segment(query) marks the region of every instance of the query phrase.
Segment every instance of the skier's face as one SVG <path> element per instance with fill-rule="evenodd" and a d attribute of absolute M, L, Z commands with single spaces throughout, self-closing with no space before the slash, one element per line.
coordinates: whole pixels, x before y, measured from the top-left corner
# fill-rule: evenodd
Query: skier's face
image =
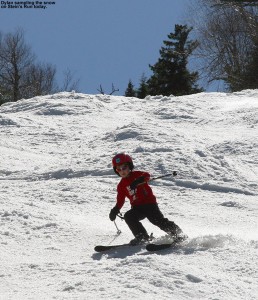
<path fill-rule="evenodd" d="M 130 170 L 128 164 L 123 164 L 118 166 L 117 165 L 116 170 L 122 178 L 125 178 L 130 174 Z"/>

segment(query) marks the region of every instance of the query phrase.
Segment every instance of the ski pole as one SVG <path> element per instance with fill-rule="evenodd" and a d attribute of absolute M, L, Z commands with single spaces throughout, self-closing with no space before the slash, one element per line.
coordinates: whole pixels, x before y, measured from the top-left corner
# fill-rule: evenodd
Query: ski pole
<path fill-rule="evenodd" d="M 150 179 L 149 181 L 151 181 L 159 179 L 165 177 L 172 176 L 170 175 L 175 176 L 177 176 L 177 172 L 176 171 L 172 171 L 174 172 L 170 173 L 156 177 Z"/>
<path fill-rule="evenodd" d="M 165 177 L 172 176 L 170 175 L 175 176 L 177 176 L 177 172 L 176 171 L 172 171 L 174 172 L 170 173 L 156 177 L 150 179 L 149 182 L 159 179 Z M 137 186 L 139 186 L 145 184 L 146 182 L 145 181 L 143 182 L 138 184 Z"/>
<path fill-rule="evenodd" d="M 117 231 L 118 236 L 120 233 L 121 235 L 121 231 L 118 227 L 114 219 L 114 223 L 116 227 Z"/>

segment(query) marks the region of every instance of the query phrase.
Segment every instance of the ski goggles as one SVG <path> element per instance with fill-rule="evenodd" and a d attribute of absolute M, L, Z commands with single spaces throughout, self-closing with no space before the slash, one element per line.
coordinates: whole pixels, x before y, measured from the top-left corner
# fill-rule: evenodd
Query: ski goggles
<path fill-rule="evenodd" d="M 127 165 L 121 165 L 123 166 L 118 166 L 116 167 L 116 171 L 118 171 L 118 172 L 127 170 L 129 166 Z"/>

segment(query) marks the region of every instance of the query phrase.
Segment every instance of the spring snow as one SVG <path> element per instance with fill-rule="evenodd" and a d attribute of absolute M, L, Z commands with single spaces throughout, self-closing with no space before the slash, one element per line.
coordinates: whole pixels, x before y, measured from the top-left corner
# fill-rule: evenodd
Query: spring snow
<path fill-rule="evenodd" d="M 237 93 L 203 93 L 179 97 L 148 96 L 144 100 L 119 96 L 78 94 L 74 92 L 43 96 L 2 105 L 0 109 L 0 202 L 0 300 L 55 299 L 159 299 L 256 300 L 258 296 L 258 90 L 247 90 Z M 163 214 L 178 224 L 189 237 L 181 246 L 151 254 L 143 248 L 131 247 L 95 254 L 94 246 L 100 244 L 119 244 L 129 242 L 133 237 L 123 220 L 117 219 L 116 224 L 122 233 L 118 234 L 114 223 L 109 220 L 108 215 L 116 200 L 116 189 L 119 179 L 112 169 L 111 160 L 115 154 L 124 151 L 133 157 L 136 169 L 148 171 L 154 177 L 174 171 L 178 172 L 178 177 L 166 177 L 151 184 Z M 143 224 L 158 240 L 166 240 L 164 233 L 144 219 Z M 130 208 L 128 200 L 121 212 L 125 212 Z"/>

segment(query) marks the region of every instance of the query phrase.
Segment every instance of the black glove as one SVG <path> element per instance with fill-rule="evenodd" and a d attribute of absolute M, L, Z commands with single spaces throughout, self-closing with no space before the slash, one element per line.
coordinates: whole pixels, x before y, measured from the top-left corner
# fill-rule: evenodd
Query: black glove
<path fill-rule="evenodd" d="M 116 206 L 112 208 L 109 215 L 110 220 L 113 221 L 115 220 L 117 215 L 120 211 L 118 207 Z"/>
<path fill-rule="evenodd" d="M 130 186 L 131 190 L 135 190 L 138 185 L 144 183 L 145 181 L 145 177 L 143 176 L 141 176 L 139 177 L 132 182 Z"/>

